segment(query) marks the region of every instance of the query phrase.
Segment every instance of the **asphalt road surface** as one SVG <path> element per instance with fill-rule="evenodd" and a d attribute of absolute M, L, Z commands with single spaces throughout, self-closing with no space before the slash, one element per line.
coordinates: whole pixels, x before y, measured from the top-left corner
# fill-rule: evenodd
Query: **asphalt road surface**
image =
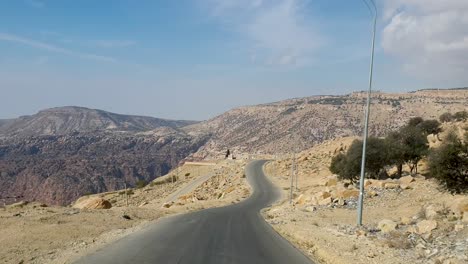
<path fill-rule="evenodd" d="M 279 191 L 265 176 L 262 168 L 266 161 L 253 161 L 246 168 L 247 179 L 254 190 L 253 194 L 243 202 L 225 207 L 208 209 L 192 213 L 165 218 L 106 247 L 81 259 L 76 263 L 93 263 L 114 264 L 125 263 L 178 264 L 229 264 L 233 263 L 246 264 L 292 264 L 313 263 L 286 240 L 276 233 L 263 219 L 259 213 L 259 210 L 270 205 L 280 197 Z"/>

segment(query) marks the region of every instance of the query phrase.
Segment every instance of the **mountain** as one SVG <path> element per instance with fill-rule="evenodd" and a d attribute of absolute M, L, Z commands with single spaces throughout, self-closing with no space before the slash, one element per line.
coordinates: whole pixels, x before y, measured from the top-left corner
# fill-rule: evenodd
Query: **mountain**
<path fill-rule="evenodd" d="M 152 117 L 125 115 L 117 114 L 95 109 L 90 109 L 82 107 L 68 106 L 43 110 L 34 115 L 28 116 L 23 116 L 16 119 L 0 121 L 0 135 L 7 136 L 16 136 L 25 137 L 35 135 L 62 135 L 73 132 L 86 132 L 100 130 L 127 131 L 145 131 L 163 127 L 179 128 L 185 126 L 196 123 L 195 121 L 182 121 L 161 119 Z"/>
<path fill-rule="evenodd" d="M 67 205 L 84 194 L 110 191 L 124 188 L 125 183 L 131 187 L 141 180 L 148 182 L 166 173 L 177 165 L 182 160 L 199 149 L 208 139 L 207 135 L 194 133 L 190 135 L 179 129 L 184 126 L 197 123 L 193 121 L 177 121 L 148 117 L 123 115 L 79 107 L 62 107 L 44 110 L 34 115 L 8 120 L 0 120 L 0 198 L 8 203 L 14 201 L 11 197 L 21 197 L 26 200 L 35 200 L 50 204 Z"/>
<path fill-rule="evenodd" d="M 54 108 L 42 111 L 35 115 L 9 120 L 0 121 L 0 198 L 22 196 L 27 200 L 33 200 L 54 204 L 68 204 L 84 194 L 111 191 L 123 188 L 125 182 L 132 187 L 140 180 L 148 181 L 166 173 L 185 159 L 222 158 L 228 149 L 240 158 L 256 153 L 289 153 L 306 149 L 325 140 L 362 134 L 362 122 L 366 97 L 364 91 L 341 96 L 317 96 L 293 99 L 262 105 L 239 107 L 204 122 L 175 121 L 146 117 L 120 115 L 98 110 L 75 107 Z M 427 119 L 436 119 L 445 112 L 453 113 L 468 109 L 468 89 L 438 90 L 434 89 L 394 94 L 375 92 L 372 98 L 370 125 L 370 135 L 381 136 L 404 125 L 411 117 L 420 116 Z"/>
<path fill-rule="evenodd" d="M 221 156 L 229 149 L 237 154 L 248 153 L 281 153 L 304 150 L 326 140 L 342 137 L 362 135 L 364 108 L 366 100 L 366 92 L 358 92 L 341 96 L 318 96 L 293 99 L 267 104 L 242 107 L 234 109 L 212 119 L 183 128 L 186 131 L 212 134 L 211 138 L 200 150 L 196 155 L 200 157 Z M 406 93 L 397 93 L 393 94 L 378 92 L 373 93 L 372 100 L 369 131 L 372 136 L 381 136 L 404 125 L 410 117 L 420 116 L 427 119 L 437 119 L 442 113 L 468 110 L 468 88 L 447 90 L 429 89 Z"/>

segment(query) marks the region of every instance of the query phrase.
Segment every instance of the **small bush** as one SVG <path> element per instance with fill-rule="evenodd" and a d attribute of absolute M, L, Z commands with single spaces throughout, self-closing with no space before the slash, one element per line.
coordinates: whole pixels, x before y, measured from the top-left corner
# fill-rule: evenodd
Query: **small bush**
<path fill-rule="evenodd" d="M 451 132 L 446 139 L 446 143 L 437 149 L 432 151 L 429 157 L 429 168 L 431 175 L 437 179 L 445 188 L 454 193 L 464 193 L 468 191 L 468 132 L 465 136 L 465 142 L 459 139 L 455 133 Z"/>
<path fill-rule="evenodd" d="M 468 118 L 468 112 L 466 111 L 459 111 L 461 112 L 456 112 L 453 116 L 456 121 L 466 121 Z"/>
<path fill-rule="evenodd" d="M 185 176 L 187 177 L 191 175 L 191 173 L 186 173 Z"/>
<path fill-rule="evenodd" d="M 145 187 L 147 184 L 148 183 L 144 180 L 138 180 L 136 183 L 136 187 L 139 189 Z"/>
<path fill-rule="evenodd" d="M 440 122 L 449 122 L 453 121 L 454 118 L 452 114 L 447 112 L 447 113 L 442 114 L 439 118 Z"/>

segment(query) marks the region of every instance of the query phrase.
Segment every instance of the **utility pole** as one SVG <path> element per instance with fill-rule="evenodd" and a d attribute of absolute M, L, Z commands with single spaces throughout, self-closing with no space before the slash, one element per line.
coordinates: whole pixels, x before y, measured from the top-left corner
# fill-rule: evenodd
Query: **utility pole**
<path fill-rule="evenodd" d="M 291 166 L 291 178 L 290 195 L 290 204 L 292 204 L 293 193 L 294 183 L 294 173 L 295 169 L 294 171 L 295 161 L 295 153 L 293 153 L 293 156 Z"/>
<path fill-rule="evenodd" d="M 374 0 L 369 0 L 372 5 L 372 9 L 367 1 L 363 0 L 367 6 L 371 13 L 373 13 L 373 25 L 372 36 L 371 57 L 369 75 L 369 84 L 367 96 L 367 101 L 365 115 L 365 121 L 363 135 L 363 140 L 362 159 L 361 163 L 360 186 L 360 190 L 358 204 L 358 214 L 357 225 L 362 226 L 363 205 L 364 195 L 364 187 L 365 171 L 366 157 L 366 153 L 368 134 L 368 127 L 370 111 L 370 105 L 372 88 L 373 72 L 374 58 L 375 42 L 376 28 L 378 12 Z"/>
<path fill-rule="evenodd" d="M 129 203 L 128 198 L 128 194 L 126 181 L 124 180 L 125 193 L 126 201 L 126 207 L 128 207 Z"/>

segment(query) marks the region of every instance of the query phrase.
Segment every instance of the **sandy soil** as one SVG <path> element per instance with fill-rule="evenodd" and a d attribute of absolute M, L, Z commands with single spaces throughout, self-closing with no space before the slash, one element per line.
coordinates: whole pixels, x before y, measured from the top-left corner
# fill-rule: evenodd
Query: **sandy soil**
<path fill-rule="evenodd" d="M 157 180 L 140 189 L 129 190 L 127 207 L 125 190 L 95 195 L 112 202 L 112 209 L 81 210 L 70 207 L 49 207 L 38 203 L 20 204 L 0 209 L 0 263 L 70 263 L 81 256 L 94 251 L 165 216 L 193 211 L 211 207 L 222 206 L 237 202 L 250 195 L 250 189 L 244 177 L 244 171 L 245 161 L 226 160 L 217 162 L 215 166 L 202 166 L 186 165 Z M 208 174 L 213 176 L 190 193 L 186 193 L 171 203 L 166 203 L 170 195 L 198 178 Z M 178 179 L 173 184 L 171 177 L 179 175 Z"/>
<path fill-rule="evenodd" d="M 386 188 L 383 182 L 377 181 L 365 188 L 367 192 L 364 208 L 364 226 L 360 228 L 356 227 L 357 219 L 357 198 L 335 199 L 327 194 L 334 196 L 341 190 L 350 190 L 351 196 L 357 189 L 351 185 L 347 187 L 341 182 L 335 182 L 328 169 L 331 157 L 341 149 L 346 149 L 354 138 L 345 138 L 326 142 L 300 154 L 297 159 L 299 166 L 298 188 L 294 187 L 292 204 L 289 199 L 291 182 L 291 159 L 285 158 L 267 164 L 266 171 L 272 181 L 283 190 L 283 199 L 272 207 L 263 211 L 263 216 L 275 229 L 318 263 L 468 263 L 468 223 L 462 221 L 461 217 L 453 215 L 449 208 L 456 199 L 467 199 L 467 196 L 454 196 L 439 189 L 436 181 L 419 176 L 408 186 L 401 185 L 394 179 Z M 429 233 L 418 234 L 417 224 L 427 219 L 437 222 L 437 228 Z M 391 220 L 397 225 L 394 231 L 386 233 L 380 230 L 378 225 L 381 220 Z M 310 199 L 318 196 L 328 198 L 317 201 Z M 399 187 L 390 188 L 393 184 Z"/>

